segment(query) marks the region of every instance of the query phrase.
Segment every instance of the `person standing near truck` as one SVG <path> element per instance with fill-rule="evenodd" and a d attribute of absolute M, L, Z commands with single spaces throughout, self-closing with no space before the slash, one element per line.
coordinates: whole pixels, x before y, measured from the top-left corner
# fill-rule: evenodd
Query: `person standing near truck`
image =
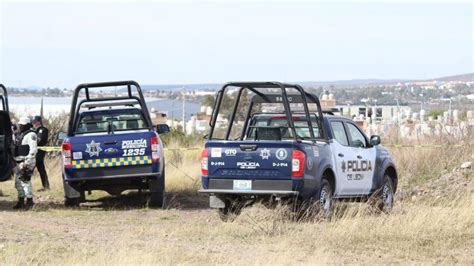
<path fill-rule="evenodd" d="M 16 155 L 14 159 L 16 161 L 17 165 L 15 172 L 15 184 L 18 194 L 18 203 L 12 208 L 17 209 L 21 209 L 25 208 L 30 209 L 34 206 L 32 184 L 31 179 L 36 162 L 37 146 L 37 136 L 30 123 L 30 119 L 27 117 L 21 117 L 18 123 L 20 134 L 20 139 L 18 147 L 17 145 L 17 150 L 21 150 L 27 146 L 29 150 L 26 156 L 15 154 Z M 26 206 L 25 203 L 25 196 L 26 198 Z"/>
<path fill-rule="evenodd" d="M 43 150 L 38 149 L 36 157 L 36 167 L 40 175 L 42 184 L 42 188 L 37 191 L 39 192 L 49 190 L 50 187 L 47 173 L 44 161 L 45 156 L 46 152 Z M 43 125 L 41 116 L 34 116 L 32 123 L 37 135 L 37 147 L 41 147 L 46 145 L 48 141 L 49 130 L 45 127 Z"/>

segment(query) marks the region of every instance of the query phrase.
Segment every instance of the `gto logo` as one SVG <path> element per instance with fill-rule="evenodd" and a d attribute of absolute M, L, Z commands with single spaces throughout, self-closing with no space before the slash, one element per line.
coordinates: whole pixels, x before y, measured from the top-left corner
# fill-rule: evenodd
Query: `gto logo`
<path fill-rule="evenodd" d="M 257 169 L 255 168 L 260 167 L 260 164 L 258 162 L 237 162 L 237 167 L 239 167 L 241 169 Z"/>
<path fill-rule="evenodd" d="M 228 156 L 236 156 L 237 152 L 237 150 L 235 149 L 226 149 L 225 151 L 225 155 Z"/>

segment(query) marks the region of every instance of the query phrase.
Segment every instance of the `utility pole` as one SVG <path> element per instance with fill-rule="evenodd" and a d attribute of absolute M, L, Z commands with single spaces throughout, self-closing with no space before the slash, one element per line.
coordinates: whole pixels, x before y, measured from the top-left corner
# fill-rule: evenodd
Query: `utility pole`
<path fill-rule="evenodd" d="M 449 98 L 449 102 L 448 117 L 447 122 L 449 125 L 452 121 L 452 109 L 451 111 L 452 103 L 452 98 Z"/>
<path fill-rule="evenodd" d="M 43 96 L 41 99 L 40 111 L 40 115 L 43 119 Z"/>

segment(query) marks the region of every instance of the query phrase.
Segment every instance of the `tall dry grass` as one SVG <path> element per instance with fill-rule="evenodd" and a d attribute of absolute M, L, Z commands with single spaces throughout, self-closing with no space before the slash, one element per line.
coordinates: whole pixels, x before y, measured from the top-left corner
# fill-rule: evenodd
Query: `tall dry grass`
<path fill-rule="evenodd" d="M 167 208 L 163 210 L 151 210 L 141 204 L 107 208 L 92 206 L 86 206 L 71 210 L 62 207 L 62 190 L 57 159 L 48 160 L 53 190 L 47 193 L 37 193 L 38 208 L 29 212 L 11 212 L 9 208 L 15 197 L 12 181 L 1 184 L 7 197 L 0 198 L 0 264 L 71 264 L 100 265 L 123 264 L 143 265 L 156 264 L 248 264 L 267 265 L 352 263 L 357 264 L 401 263 L 420 264 L 474 264 L 472 252 L 474 248 L 473 180 L 472 169 L 458 169 L 461 163 L 473 160 L 472 138 L 462 139 L 464 144 L 460 147 L 447 146 L 428 148 L 389 148 L 397 163 L 399 174 L 399 190 L 396 195 L 394 208 L 391 214 L 376 214 L 367 203 L 338 203 L 331 221 L 310 217 L 298 222 L 288 218 L 288 213 L 285 206 L 270 210 L 259 204 L 243 210 L 242 214 L 232 223 L 222 223 L 215 212 L 207 208 L 207 198 L 197 194 L 196 190 L 200 187 L 200 150 L 178 150 L 182 145 L 168 143 L 166 154 L 166 170 Z M 428 191 L 422 201 L 403 196 L 409 191 Z M 115 199 L 104 194 L 93 192 L 89 199 Z M 39 178 L 34 176 L 34 187 L 39 188 Z M 434 139 L 427 139 L 425 143 L 434 143 Z M 447 182 L 436 183 L 439 179 Z"/>

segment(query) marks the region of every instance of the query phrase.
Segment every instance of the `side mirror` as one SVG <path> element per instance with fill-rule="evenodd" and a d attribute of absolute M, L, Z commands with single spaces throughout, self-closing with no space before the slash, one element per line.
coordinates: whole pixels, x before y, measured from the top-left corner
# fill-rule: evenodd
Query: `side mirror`
<path fill-rule="evenodd" d="M 381 143 L 381 139 L 380 136 L 376 135 L 372 135 L 370 139 L 370 144 L 373 146 L 379 145 Z"/>
<path fill-rule="evenodd" d="M 169 126 L 166 124 L 158 124 L 156 127 L 156 129 L 157 133 L 162 134 L 168 133 L 170 130 Z"/>
<path fill-rule="evenodd" d="M 59 132 L 58 135 L 58 139 L 62 141 L 63 141 L 67 138 L 67 134 L 64 132 Z"/>

